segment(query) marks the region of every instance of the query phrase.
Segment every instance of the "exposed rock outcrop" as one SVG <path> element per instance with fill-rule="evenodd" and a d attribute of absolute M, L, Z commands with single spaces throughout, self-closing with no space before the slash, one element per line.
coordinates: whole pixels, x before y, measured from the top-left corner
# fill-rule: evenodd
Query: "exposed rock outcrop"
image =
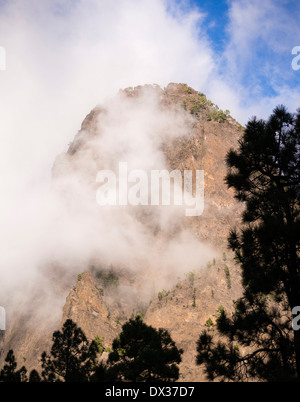
<path fill-rule="evenodd" d="M 117 324 L 109 318 L 110 314 L 107 306 L 103 299 L 102 289 L 97 286 L 95 280 L 90 272 L 84 271 L 83 273 L 78 275 L 76 286 L 70 291 L 63 308 L 62 325 L 66 319 L 71 319 L 78 324 L 77 325 L 83 329 L 88 339 L 91 340 L 98 336 L 103 339 L 104 346 L 110 346 L 113 339 L 116 333 Z"/>
<path fill-rule="evenodd" d="M 195 381 L 204 380 L 202 370 L 195 365 L 195 345 L 198 336 L 209 318 L 213 321 L 219 307 L 223 306 L 228 310 L 232 310 L 232 301 L 241 295 L 239 270 L 227 248 L 227 238 L 230 228 L 239 224 L 242 206 L 237 203 L 224 181 L 227 169 L 225 160 L 226 154 L 231 147 L 236 148 L 243 129 L 227 112 L 222 112 L 202 94 L 183 84 L 170 83 L 165 89 L 155 86 L 128 88 L 120 92 L 120 99 L 130 99 L 132 109 L 148 94 L 158 100 L 158 109 L 170 112 L 170 127 L 165 123 L 166 135 L 159 133 L 157 142 L 166 167 L 170 170 L 204 170 L 205 188 L 205 207 L 202 216 L 190 217 L 173 214 L 166 225 L 157 210 L 143 207 L 131 208 L 122 226 L 128 239 L 127 245 L 133 250 L 139 246 L 139 238 L 132 239 L 126 232 L 128 222 L 134 221 L 142 234 L 150 238 L 152 242 L 146 252 L 139 254 L 134 261 L 131 250 L 130 261 L 123 258 L 118 279 L 112 288 L 103 289 L 96 274 L 100 264 L 102 272 L 108 271 L 109 261 L 100 261 L 98 255 L 91 265 L 82 267 L 82 273 L 76 278 L 74 272 L 68 280 L 69 287 L 74 286 L 69 292 L 65 286 L 61 293 L 64 297 L 68 294 L 63 309 L 62 319 L 52 320 L 51 325 L 47 325 L 48 317 L 44 316 L 43 320 L 23 327 L 26 307 L 11 321 L 6 344 L 13 348 L 19 360 L 29 356 L 28 367 L 35 368 L 40 350 L 49 348 L 51 331 L 58 328 L 69 317 L 80 326 L 90 340 L 98 336 L 104 340 L 104 346 L 110 346 L 113 339 L 121 330 L 121 326 L 132 314 L 143 313 L 147 324 L 168 329 L 179 347 L 184 349 L 183 361 L 180 368 L 182 381 Z M 62 178 L 72 175 L 79 183 L 83 182 L 88 196 L 95 201 L 96 177 L 97 170 L 114 167 L 124 149 L 117 147 L 118 153 L 107 156 L 98 140 L 103 136 L 110 117 L 105 106 L 98 106 L 88 114 L 66 153 L 58 156 L 53 167 L 54 184 Z M 191 233 L 197 244 L 213 249 L 215 257 L 205 266 L 197 265 L 197 269 L 189 268 L 189 262 L 185 264 L 180 273 L 187 273 L 185 279 L 169 266 L 165 273 L 166 256 L 161 257 L 165 249 L 169 247 L 169 254 L 175 254 L 174 261 L 178 260 L 176 247 L 170 246 L 175 236 L 185 231 Z M 180 122 L 186 122 L 185 135 L 172 137 L 171 132 L 176 125 L 176 116 L 180 116 Z M 180 260 L 190 261 L 188 251 Z M 117 250 L 117 243 L 112 250 L 112 258 Z M 93 265 L 97 266 L 95 271 L 88 269 Z"/>

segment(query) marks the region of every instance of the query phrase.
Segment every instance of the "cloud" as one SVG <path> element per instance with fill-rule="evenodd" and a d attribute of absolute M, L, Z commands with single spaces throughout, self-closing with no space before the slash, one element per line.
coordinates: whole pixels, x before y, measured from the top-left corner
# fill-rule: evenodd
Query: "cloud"
<path fill-rule="evenodd" d="M 3 5 L 0 16 L 0 38 L 7 52 L 7 70 L 0 75 L 0 106 L 2 111 L 1 128 L 2 143 L 1 152 L 2 173 L 6 176 L 5 184 L 17 193 L 27 179 L 40 180 L 49 168 L 56 154 L 66 147 L 79 127 L 83 118 L 94 106 L 124 87 L 155 82 L 163 86 L 172 81 L 187 81 L 200 88 L 207 80 L 214 63 L 212 54 L 205 39 L 198 41 L 197 23 L 202 16 L 194 13 L 174 17 L 167 13 L 164 3 L 159 0 L 101 2 L 94 0 L 72 2 L 31 0 L 28 8 L 28 2 L 17 0 Z"/>
<path fill-rule="evenodd" d="M 215 54 L 203 25 L 205 15 L 196 8 L 186 7 L 187 3 L 157 0 L 117 0 L 113 1 L 85 0 L 16 0 L 0 3 L 0 45 L 6 49 L 7 69 L 0 72 L 0 171 L 1 193 L 0 228 L 0 280 L 9 288 L 17 281 L 25 284 L 29 273 L 33 274 L 43 258 L 52 253 L 54 258 L 75 253 L 80 264 L 80 245 L 84 239 L 91 239 L 96 229 L 88 213 L 75 220 L 67 207 L 62 220 L 60 205 L 49 196 L 52 166 L 56 155 L 65 150 L 78 130 L 85 115 L 97 104 L 107 102 L 121 88 L 148 83 L 157 83 L 163 86 L 170 82 L 184 82 L 203 92 L 223 109 L 230 109 L 233 116 L 244 124 L 251 115 L 266 117 L 278 103 L 284 103 L 293 111 L 300 103 L 298 91 L 279 79 L 282 74 L 293 74 L 290 68 L 290 53 L 299 29 L 284 3 L 265 1 L 234 1 L 230 3 L 227 47 L 223 54 Z M 260 78 L 265 76 L 274 93 L 265 95 Z M 275 62 L 262 57 L 264 50 L 269 54 L 271 48 Z M 85 260 L 96 243 L 91 243 L 82 259 Z M 283 57 L 287 62 L 282 64 L 276 62 Z M 87 232 L 81 232 L 80 227 L 89 228 Z M 112 138 L 105 144 L 116 143 Z M 122 236 L 123 231 L 111 235 Z M 258 70 L 260 77 L 254 75 Z"/>
<path fill-rule="evenodd" d="M 170 81 L 188 81 L 187 77 L 192 77 L 193 84 L 200 86 L 206 79 L 214 63 L 206 40 L 197 41 L 197 23 L 201 18 L 200 14 L 190 13 L 177 15 L 168 13 L 164 4 L 161 0 L 101 1 L 96 0 L 74 1 L 30 0 L 30 8 L 27 1 L 17 0 L 1 4 L 0 25 L 1 46 L 5 47 L 7 54 L 7 70 L 0 73 L 0 106 L 1 110 L 0 129 L 0 176 L 1 184 L 0 237 L 3 250 L 1 254 L 1 283 L 26 280 L 29 272 L 34 272 L 43 252 L 43 246 L 40 241 L 43 232 L 47 226 L 47 216 L 54 207 L 48 199 L 52 164 L 57 154 L 64 151 L 78 129 L 85 115 L 96 105 L 116 93 L 121 87 L 154 82 L 164 85 Z M 71 230 L 71 245 L 76 243 L 75 228 L 69 221 Z"/>
<path fill-rule="evenodd" d="M 142 169 L 148 172 L 152 169 L 168 169 L 165 156 L 161 148 L 163 143 L 188 134 L 194 122 L 192 116 L 181 108 L 176 111 L 162 108 L 159 103 L 159 94 L 164 91 L 155 87 L 150 90 L 145 89 L 137 100 L 125 97 L 121 94 L 103 103 L 104 108 L 94 129 L 98 135 L 93 135 L 84 130 L 77 135 L 72 145 L 73 155 L 66 153 L 59 155 L 55 161 L 51 186 L 46 187 L 42 185 L 26 189 L 23 193 L 22 203 L 7 220 L 2 228 L 4 251 L 1 257 L 1 263 L 11 268 L 1 270 L 2 297 L 3 293 L 11 297 L 12 289 L 16 289 L 19 297 L 32 291 L 29 282 L 38 283 L 41 290 L 45 285 L 45 280 L 42 275 L 46 267 L 58 267 L 74 274 L 81 272 L 92 264 L 107 267 L 111 264 L 128 269 L 132 273 L 144 273 L 151 278 L 140 285 L 140 296 L 146 300 L 150 293 L 164 286 L 170 286 L 178 277 L 187 271 L 197 270 L 215 256 L 215 251 L 200 241 L 190 231 L 181 229 L 182 220 L 185 215 L 185 206 L 173 207 L 157 207 L 144 209 L 132 207 L 100 207 L 96 202 L 96 177 L 99 169 L 115 169 L 120 161 L 128 162 L 129 171 L 135 168 Z M 56 301 L 64 302 L 61 296 L 55 296 Z M 51 298 L 47 297 L 45 303 L 51 302 Z"/>
<path fill-rule="evenodd" d="M 225 102 L 224 97 L 228 95 L 226 101 L 231 107 L 233 113 L 244 124 L 251 116 L 256 115 L 261 118 L 267 118 L 278 103 L 284 103 L 293 113 L 300 104 L 300 96 L 296 85 L 300 83 L 300 76 L 295 74 L 291 67 L 291 50 L 300 35 L 300 29 L 297 19 L 297 14 L 293 12 L 292 2 L 296 8 L 295 2 L 283 1 L 236 0 L 231 2 L 228 12 L 229 22 L 226 28 L 227 43 L 217 68 L 218 72 L 213 87 L 214 89 L 209 93 L 223 106 Z M 217 80 L 221 81 L 221 90 L 218 91 Z"/>
<path fill-rule="evenodd" d="M 99 113 L 98 124 L 94 128 L 98 135 L 90 135 L 84 131 L 80 133 L 72 145 L 75 154 L 62 154 L 57 158 L 54 168 L 55 180 L 53 184 L 58 203 L 56 224 L 52 225 L 49 258 L 55 253 L 57 261 L 73 261 L 71 265 L 86 264 L 92 258 L 110 264 L 129 267 L 133 272 L 150 270 L 153 275 L 163 281 L 165 276 L 171 273 L 174 278 L 188 270 L 198 269 L 200 265 L 213 256 L 213 251 L 203 244 L 187 231 L 183 232 L 181 225 L 185 214 L 185 206 L 126 207 L 122 206 L 100 207 L 96 202 L 96 192 L 101 185 L 95 182 L 99 169 L 111 169 L 119 180 L 118 170 L 120 161 L 127 163 L 128 173 L 135 169 L 142 169 L 149 177 L 152 169 L 162 170 L 168 168 L 162 148 L 163 143 L 186 136 L 191 128 L 194 121 L 190 114 L 181 109 L 174 111 L 161 108 L 159 98 L 161 90 L 145 88 L 138 99 L 120 95 L 106 102 L 103 111 Z M 181 256 L 181 260 L 169 251 L 171 242 Z M 47 234 L 45 244 L 50 242 Z M 188 253 L 190 260 L 185 259 Z M 148 183 L 144 185 L 149 190 Z M 192 256 L 190 250 L 194 247 Z M 131 187 L 128 183 L 129 192 Z"/>

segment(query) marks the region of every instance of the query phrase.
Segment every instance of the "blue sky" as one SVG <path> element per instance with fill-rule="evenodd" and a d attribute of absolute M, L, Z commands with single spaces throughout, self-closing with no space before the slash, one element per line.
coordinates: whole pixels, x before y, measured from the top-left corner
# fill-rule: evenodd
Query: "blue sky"
<path fill-rule="evenodd" d="M 217 53 L 221 53 L 225 49 L 227 36 L 226 27 L 229 21 L 229 8 L 228 1 L 224 1 L 202 0 L 203 1 L 195 0 L 191 0 L 191 5 L 199 8 L 199 10 L 205 13 L 206 17 L 204 21 L 204 25 L 210 38 L 212 42 L 212 46 Z"/>
<path fill-rule="evenodd" d="M 238 21 L 238 9 L 242 10 L 243 6 L 249 9 L 251 20 L 251 12 L 261 11 L 261 16 L 257 15 L 257 19 L 252 21 L 257 30 L 255 34 L 249 32 L 252 27 L 246 24 L 243 29 L 243 18 L 247 20 L 247 12 L 241 14 L 241 25 L 238 32 L 245 35 L 249 34 L 248 40 L 245 44 L 249 47 L 251 54 L 246 63 L 242 65 L 240 81 L 244 88 L 256 96 L 269 97 L 276 97 L 280 92 L 280 88 L 284 87 L 293 89 L 300 86 L 300 73 L 291 69 L 291 49 L 295 46 L 299 46 L 300 40 L 299 20 L 300 16 L 300 1 L 274 1 L 270 2 L 266 0 L 261 2 L 249 1 L 250 2 L 223 0 L 216 1 L 208 0 L 192 0 L 185 3 L 186 10 L 196 7 L 206 15 L 201 25 L 208 35 L 216 57 L 222 59 L 232 38 L 232 34 L 237 27 L 232 25 Z M 263 15 L 263 21 L 259 20 Z M 235 46 L 239 45 L 238 40 Z M 262 32 L 266 29 L 266 33 Z"/>

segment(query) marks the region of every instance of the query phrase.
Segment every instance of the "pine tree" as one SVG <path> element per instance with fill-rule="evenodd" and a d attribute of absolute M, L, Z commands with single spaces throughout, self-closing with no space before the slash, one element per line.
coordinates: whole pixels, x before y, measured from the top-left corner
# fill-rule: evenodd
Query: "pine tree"
<path fill-rule="evenodd" d="M 27 380 L 27 370 L 23 365 L 20 370 L 16 370 L 17 368 L 17 363 L 13 350 L 9 350 L 5 359 L 6 364 L 4 366 L 0 373 L 0 381 L 3 382 L 26 382 Z"/>
<path fill-rule="evenodd" d="M 96 365 L 97 347 L 96 342 L 92 341 L 90 345 L 84 333 L 72 320 L 68 319 L 65 322 L 61 331 L 55 331 L 53 334 L 53 344 L 49 355 L 44 351 L 41 358 L 43 368 L 42 375 L 43 381 L 50 382 L 58 382 L 62 381 L 69 382 L 78 382 L 89 381 L 90 377 L 94 371 L 95 363 Z"/>
<path fill-rule="evenodd" d="M 29 377 L 29 382 L 41 382 L 41 378 L 38 372 L 35 369 L 31 371 Z"/>
<path fill-rule="evenodd" d="M 300 206 L 300 108 L 295 115 L 288 113 L 285 107 L 279 105 L 267 121 L 252 119 L 248 122 L 244 135 L 240 142 L 238 151 L 231 150 L 226 157 L 229 170 L 226 180 L 228 186 L 234 188 L 236 198 L 244 203 L 243 226 L 240 231 L 232 230 L 229 237 L 229 244 L 241 266 L 244 295 L 237 303 L 233 317 L 229 318 L 224 311 L 216 322 L 219 334 L 226 337 L 230 343 L 220 341 L 216 343 L 211 336 L 204 332 L 199 339 L 197 347 L 197 364 L 205 364 L 209 379 L 218 377 L 236 380 L 259 378 L 263 380 L 288 379 L 300 379 L 300 331 L 292 330 L 292 309 L 296 306 L 300 306 Z M 236 342 L 240 343 L 246 350 L 241 351 Z"/>
<path fill-rule="evenodd" d="M 178 365 L 181 361 L 182 349 L 178 349 L 167 331 L 163 329 L 158 330 L 145 324 L 139 315 L 135 319 L 131 319 L 123 325 L 122 330 L 118 338 L 115 339 L 112 346 L 113 350 L 109 355 L 108 363 L 110 376 L 116 380 L 128 380 L 138 382 L 167 381 L 171 382 L 177 380 L 179 376 L 179 370 Z"/>

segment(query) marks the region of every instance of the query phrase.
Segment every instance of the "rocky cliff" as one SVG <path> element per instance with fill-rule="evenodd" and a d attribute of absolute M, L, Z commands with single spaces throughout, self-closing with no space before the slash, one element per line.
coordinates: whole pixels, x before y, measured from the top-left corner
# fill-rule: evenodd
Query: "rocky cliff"
<path fill-rule="evenodd" d="M 118 96 L 118 100 L 95 108 L 87 116 L 67 152 L 58 156 L 53 167 L 54 186 L 64 191 L 75 182 L 82 183 L 86 193 L 86 200 L 95 200 L 96 183 L 95 178 L 99 169 L 115 169 L 117 162 L 127 157 L 135 168 L 143 160 L 146 170 L 155 166 L 170 170 L 204 170 L 205 207 L 202 216 L 188 217 L 178 211 L 142 206 L 121 208 L 96 217 L 103 224 L 101 253 L 95 246 L 95 252 L 79 272 L 69 271 L 60 294 L 65 300 L 62 316 L 49 326 L 47 316 L 37 323 L 28 319 L 25 330 L 32 335 L 26 340 L 20 329 L 23 313 L 12 322 L 6 338 L 6 348 L 13 347 L 19 359 L 26 356 L 29 367 L 36 367 L 40 351 L 49 346 L 49 335 L 56 323 L 57 328 L 67 318 L 72 318 L 85 332 L 90 340 L 97 336 L 104 339 L 104 346 L 110 346 L 113 339 L 121 330 L 121 325 L 133 314 L 142 314 L 147 324 L 168 329 L 176 342 L 184 351 L 181 367 L 181 381 L 204 381 L 202 370 L 195 366 L 195 342 L 210 318 L 213 322 L 220 308 L 232 309 L 232 300 L 237 299 L 241 293 L 239 270 L 227 248 L 227 236 L 231 227 L 238 224 L 242 207 L 237 203 L 224 183 L 226 171 L 225 156 L 230 147 L 236 148 L 243 129 L 230 115 L 229 111 L 222 111 L 202 94 L 183 84 L 172 83 L 163 89 L 156 85 L 124 89 Z M 151 125 L 148 137 L 130 136 L 132 131 L 146 130 Z M 145 115 L 147 107 L 152 109 L 151 121 Z M 73 190 L 66 193 L 72 207 Z M 143 125 L 136 130 L 135 121 L 142 121 Z M 126 230 L 126 241 L 118 236 Z M 115 245 L 104 241 L 115 237 Z M 109 248 L 111 259 L 107 256 L 105 248 Z M 124 137 L 119 137 L 118 131 L 122 130 Z M 127 114 L 131 119 L 121 118 Z"/>

